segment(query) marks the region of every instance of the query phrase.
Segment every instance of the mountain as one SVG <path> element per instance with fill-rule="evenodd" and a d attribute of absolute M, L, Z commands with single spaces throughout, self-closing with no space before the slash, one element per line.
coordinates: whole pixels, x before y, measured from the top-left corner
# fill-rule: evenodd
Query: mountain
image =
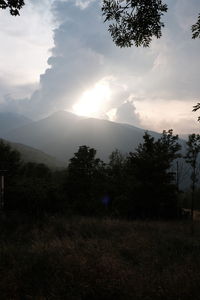
<path fill-rule="evenodd" d="M 92 118 L 83 118 L 68 112 L 60 111 L 44 119 L 24 125 L 22 127 L 11 130 L 6 134 L 6 138 L 11 141 L 28 145 L 41 150 L 55 157 L 59 160 L 67 162 L 77 150 L 80 145 L 86 145 L 94 148 L 98 150 L 97 154 L 101 159 L 108 160 L 108 157 L 113 150 L 118 149 L 124 153 L 127 153 L 134 150 L 142 140 L 145 130 L 140 128 L 125 124 L 121 124 L 105 120 L 101 120 Z M 155 137 L 159 137 L 159 134 L 155 132 L 149 132 Z"/>
<path fill-rule="evenodd" d="M 32 120 L 22 115 L 16 114 L 17 113 L 4 112 L 0 112 L 0 136 L 6 135 L 5 134 L 9 131 L 15 129 L 22 126 L 27 125 L 27 124 L 32 122 Z"/>

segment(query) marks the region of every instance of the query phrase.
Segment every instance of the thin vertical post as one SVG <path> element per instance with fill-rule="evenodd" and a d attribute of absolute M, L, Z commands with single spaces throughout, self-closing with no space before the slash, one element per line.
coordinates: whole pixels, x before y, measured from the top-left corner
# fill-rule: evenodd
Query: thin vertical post
<path fill-rule="evenodd" d="M 0 210 L 3 210 L 4 209 L 5 199 L 5 177 L 4 173 L 8 170 L 0 170 Z"/>
<path fill-rule="evenodd" d="M 0 192 L 0 209 L 3 210 L 4 206 L 4 176 L 2 173 L 1 177 L 1 181 Z"/>
<path fill-rule="evenodd" d="M 176 165 L 176 181 L 177 189 L 179 192 L 179 163 L 177 160 Z"/>

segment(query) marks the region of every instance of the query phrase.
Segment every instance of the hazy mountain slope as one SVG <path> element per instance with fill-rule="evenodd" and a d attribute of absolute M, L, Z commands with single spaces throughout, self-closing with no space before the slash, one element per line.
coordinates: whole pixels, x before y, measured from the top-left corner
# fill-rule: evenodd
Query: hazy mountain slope
<path fill-rule="evenodd" d="M 12 148 L 15 149 L 20 152 L 21 156 L 21 159 L 25 162 L 43 163 L 50 167 L 51 168 L 61 168 L 66 166 L 66 163 L 58 160 L 54 157 L 50 156 L 50 155 L 43 152 L 37 149 L 21 144 L 5 141 L 5 142 L 9 143 Z"/>
<path fill-rule="evenodd" d="M 66 112 L 61 111 L 54 114 L 44 119 L 31 123 L 19 128 L 12 130 L 6 134 L 6 138 L 12 141 L 22 143 L 43 150 L 48 149 L 47 153 L 52 150 L 48 146 L 52 144 L 54 148 L 59 144 L 61 140 L 66 138 L 71 126 L 80 119 L 79 117 L 73 114 Z"/>
<path fill-rule="evenodd" d="M 0 112 L 0 136 L 4 135 L 7 132 L 14 129 L 25 125 L 32 122 L 32 120 L 22 115 L 16 114 L 17 113 L 4 112 Z"/>
<path fill-rule="evenodd" d="M 67 148 L 67 154 L 69 153 L 68 157 L 70 158 L 80 145 L 87 145 L 95 148 L 98 152 L 98 156 L 106 161 L 113 150 L 118 149 L 124 153 L 127 153 L 134 150 L 142 140 L 144 134 L 144 130 L 132 126 L 129 128 L 124 125 L 104 120 L 94 119 L 84 119 L 75 124 L 75 125 L 68 134 L 68 138 L 61 141 L 61 148 L 57 149 L 57 153 L 58 157 L 64 157 Z M 160 136 L 156 132 L 155 135 Z"/>
<path fill-rule="evenodd" d="M 65 161 L 72 157 L 74 152 L 77 151 L 79 145 L 87 145 L 98 150 L 98 154 L 102 159 L 107 160 L 111 152 L 116 148 L 120 150 L 124 153 L 127 153 L 134 150 L 142 140 L 144 134 L 144 130 L 130 125 L 116 123 L 108 121 L 91 118 L 83 118 L 67 112 L 58 112 L 44 119 L 29 124 L 11 131 L 7 135 L 7 139 L 16 142 L 25 144 L 39 149 L 55 157 L 60 160 Z M 154 137 L 159 137 L 159 134 L 154 132 L 150 132 Z"/>

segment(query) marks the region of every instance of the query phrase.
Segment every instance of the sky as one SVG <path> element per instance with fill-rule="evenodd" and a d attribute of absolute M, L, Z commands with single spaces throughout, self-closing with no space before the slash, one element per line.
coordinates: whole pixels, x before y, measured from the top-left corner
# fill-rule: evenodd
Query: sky
<path fill-rule="evenodd" d="M 118 48 L 113 42 L 101 15 L 101 0 L 28 0 L 19 17 L 11 17 L 7 11 L 0 11 L 0 36 L 1 40 L 0 57 L 0 111 L 9 111 L 23 114 L 34 119 L 39 119 L 59 110 L 67 110 L 77 114 L 92 117 L 101 118 L 123 123 L 127 123 L 143 128 L 158 131 L 173 128 L 175 133 L 186 133 L 199 132 L 200 125 L 197 121 L 198 113 L 192 112 L 192 108 L 200 99 L 199 71 L 200 67 L 200 39 L 192 40 L 191 27 L 197 19 L 200 8 L 200 0 L 166 0 L 168 7 L 168 12 L 163 18 L 165 25 L 161 39 L 154 39 L 149 48 Z"/>

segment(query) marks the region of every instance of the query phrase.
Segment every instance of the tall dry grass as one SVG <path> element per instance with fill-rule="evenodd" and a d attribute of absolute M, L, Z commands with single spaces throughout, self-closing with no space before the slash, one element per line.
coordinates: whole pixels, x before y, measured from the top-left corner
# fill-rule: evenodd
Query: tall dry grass
<path fill-rule="evenodd" d="M 182 222 L 152 222 L 139 221 L 129 222 L 109 219 L 103 220 L 79 218 L 46 217 L 41 220 L 30 220 L 17 216 L 1 217 L 0 232 L 0 299 L 42 299 L 103 300 L 119 299 L 128 300 L 134 299 L 139 300 L 175 299 L 179 300 L 200 299 L 200 227 L 197 223 L 195 235 L 191 238 L 189 224 Z"/>

